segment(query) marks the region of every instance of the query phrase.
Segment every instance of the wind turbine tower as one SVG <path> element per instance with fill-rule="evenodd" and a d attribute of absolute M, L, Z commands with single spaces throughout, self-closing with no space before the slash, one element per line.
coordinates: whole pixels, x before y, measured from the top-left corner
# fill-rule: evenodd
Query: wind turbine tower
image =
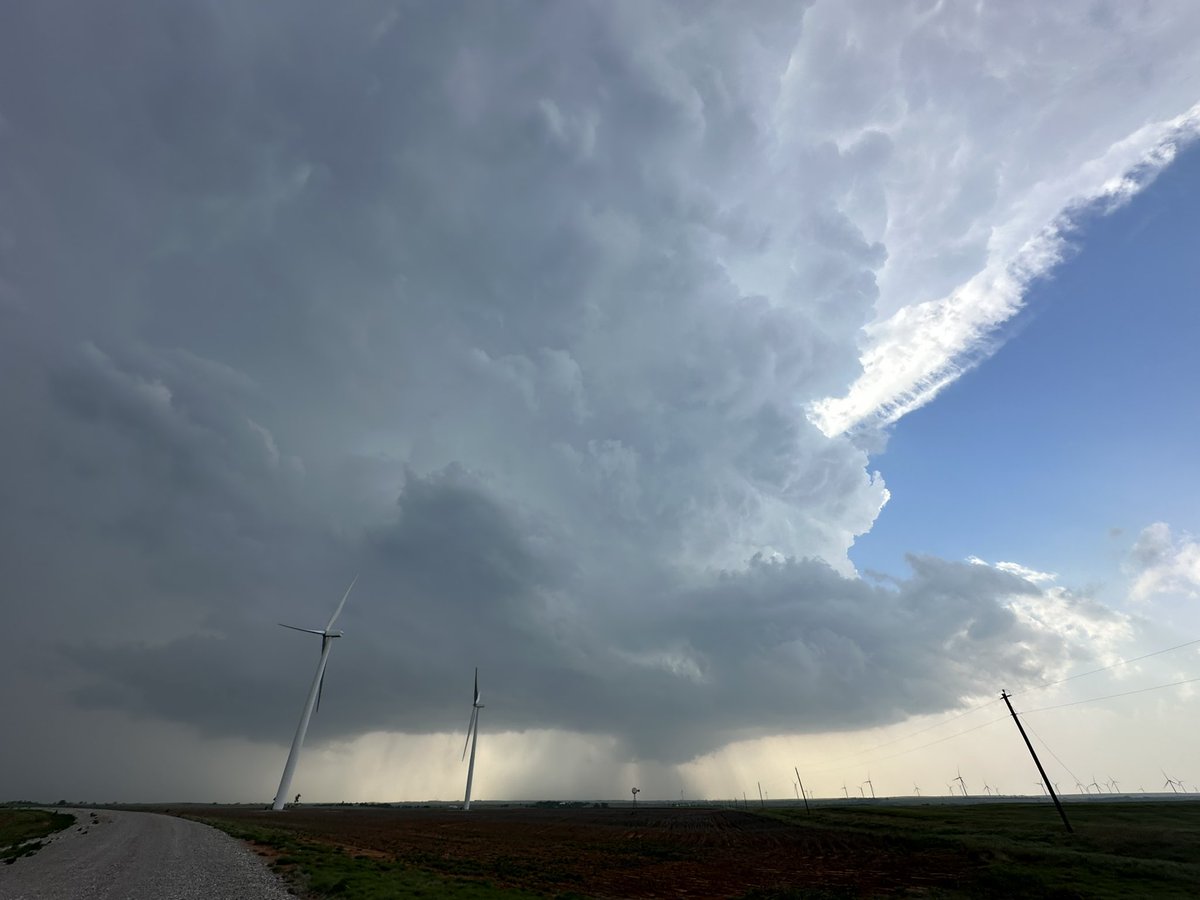
<path fill-rule="evenodd" d="M 470 810 L 471 795 L 478 733 L 479 710 L 485 707 L 480 702 L 480 694 L 478 684 L 478 667 L 475 671 L 472 710 L 462 756 L 465 758 L 468 742 L 470 746 L 470 758 L 467 777 L 463 811 Z"/>
<path fill-rule="evenodd" d="M 331 630 L 341 612 L 351 591 L 358 579 L 356 575 L 324 629 L 320 630 L 302 628 L 281 623 L 282 627 L 321 636 L 321 648 L 318 666 L 292 743 L 272 809 L 276 811 L 284 809 L 294 773 L 310 720 L 315 710 L 318 709 L 323 688 L 324 675 L 333 640 L 343 636 L 343 632 Z"/>
<path fill-rule="evenodd" d="M 954 780 L 958 782 L 962 791 L 962 796 L 967 797 L 968 795 L 963 778 L 962 778 L 960 769 L 956 769 L 957 773 L 956 777 Z"/>

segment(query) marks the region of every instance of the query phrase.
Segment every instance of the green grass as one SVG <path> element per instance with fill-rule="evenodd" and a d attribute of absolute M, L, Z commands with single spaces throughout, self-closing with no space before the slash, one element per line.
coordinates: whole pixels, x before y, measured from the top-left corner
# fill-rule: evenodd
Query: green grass
<path fill-rule="evenodd" d="M 943 892 L 943 896 L 992 897 L 1130 898 L 1134 897 L 1193 898 L 1200 895 L 1200 803 L 1091 803 L 1066 806 L 1075 834 L 1067 834 L 1052 805 L 1015 803 L 977 806 L 879 807 L 821 809 L 809 816 L 800 810 L 781 810 L 762 813 L 798 826 L 874 835 L 904 842 L 915 850 L 947 848 L 971 863 L 971 875 L 956 889 Z"/>
<path fill-rule="evenodd" d="M 353 855 L 338 847 L 299 837 L 295 833 L 281 829 L 242 826 L 222 819 L 199 816 L 189 816 L 219 829 L 254 846 L 269 849 L 275 857 L 271 865 L 293 888 L 307 896 L 351 900 L 407 900 L 411 898 L 447 898 L 451 900 L 528 900 L 542 895 L 496 886 L 484 880 L 453 877 L 391 860 L 362 855 Z"/>
<path fill-rule="evenodd" d="M 6 864 L 11 864 L 20 857 L 32 854 L 43 846 L 40 839 L 71 826 L 75 821 L 74 815 L 34 809 L 0 809 L 0 859 Z"/>

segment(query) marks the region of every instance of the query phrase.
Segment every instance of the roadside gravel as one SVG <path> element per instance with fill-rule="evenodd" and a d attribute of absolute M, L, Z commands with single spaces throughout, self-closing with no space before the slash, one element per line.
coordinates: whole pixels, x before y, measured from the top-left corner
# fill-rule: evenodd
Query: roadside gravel
<path fill-rule="evenodd" d="M 76 816 L 76 824 L 50 838 L 42 849 L 9 865 L 0 865 L 0 899 L 5 900 L 235 900 L 287 900 L 293 896 L 254 853 L 236 840 L 209 826 L 160 814 L 103 810 L 67 809 Z"/>

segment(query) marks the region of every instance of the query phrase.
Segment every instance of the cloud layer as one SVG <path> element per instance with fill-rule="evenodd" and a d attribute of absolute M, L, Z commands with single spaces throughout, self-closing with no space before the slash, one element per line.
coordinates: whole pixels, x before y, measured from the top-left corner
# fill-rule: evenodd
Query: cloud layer
<path fill-rule="evenodd" d="M 740 737 L 861 726 L 947 708 L 1008 678 L 1033 678 L 1084 651 L 1055 615 L 1029 615 L 1050 589 L 1001 568 L 914 557 L 908 577 L 880 585 L 860 580 L 845 555 L 889 497 L 863 449 L 805 412 L 879 374 L 859 361 L 864 325 L 923 316 L 921 303 L 967 292 L 1068 204 L 1127 168 L 1112 148 L 1144 124 L 1180 114 L 1196 100 L 1192 7 L 1062 7 L 1030 17 L 894 6 L 885 17 L 844 4 L 505 4 L 295 4 L 283 13 L 238 3 L 128 3 L 116 11 L 53 1 L 0 12 L 0 418 L 0 557 L 12 599 L 3 645 L 12 696 L 53 657 L 60 701 L 184 724 L 206 735 L 283 742 L 316 651 L 274 623 L 321 624 L 353 573 L 362 571 L 329 672 L 323 734 L 460 729 L 471 667 L 480 665 L 495 719 L 509 729 L 556 728 L 611 736 L 629 756 L 680 762 Z M 963 314 L 976 324 L 986 298 Z"/>

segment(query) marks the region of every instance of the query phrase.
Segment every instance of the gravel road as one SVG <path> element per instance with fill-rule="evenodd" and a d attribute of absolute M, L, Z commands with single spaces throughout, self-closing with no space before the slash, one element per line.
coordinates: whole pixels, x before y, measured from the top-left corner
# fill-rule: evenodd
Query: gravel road
<path fill-rule="evenodd" d="M 263 862 L 244 845 L 212 827 L 162 814 L 103 810 L 70 809 L 77 823 L 52 838 L 42 849 L 9 865 L 0 864 L 0 898 L 6 900 L 206 900 L 295 900 Z"/>

